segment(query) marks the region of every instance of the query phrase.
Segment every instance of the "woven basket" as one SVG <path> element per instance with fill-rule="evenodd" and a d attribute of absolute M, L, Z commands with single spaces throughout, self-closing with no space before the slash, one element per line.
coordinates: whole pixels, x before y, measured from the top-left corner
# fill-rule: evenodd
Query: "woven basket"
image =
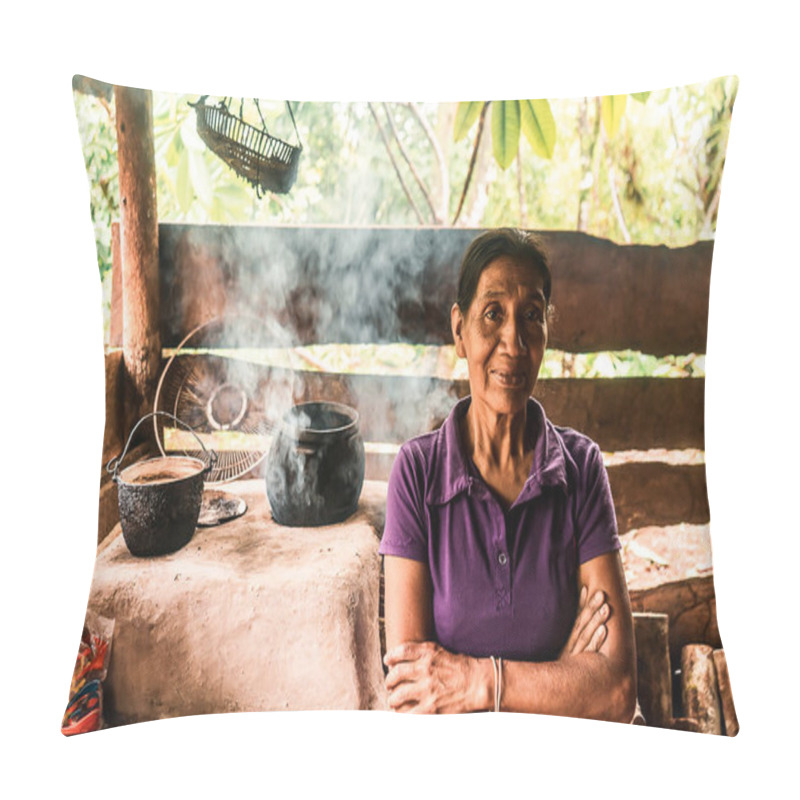
<path fill-rule="evenodd" d="M 197 130 L 200 137 L 213 152 L 256 189 L 259 197 L 266 191 L 283 194 L 287 192 L 295 182 L 302 145 L 294 146 L 269 134 L 266 130 L 260 130 L 231 113 L 223 102 L 213 106 L 206 105 L 204 97 L 194 104 L 190 103 L 197 115 Z"/>

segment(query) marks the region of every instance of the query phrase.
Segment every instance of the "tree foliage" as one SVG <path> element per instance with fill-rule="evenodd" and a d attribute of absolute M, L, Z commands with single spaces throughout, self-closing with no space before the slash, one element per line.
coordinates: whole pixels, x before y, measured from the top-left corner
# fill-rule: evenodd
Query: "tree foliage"
<path fill-rule="evenodd" d="M 193 103 L 198 97 L 153 93 L 158 215 L 161 220 L 200 223 L 391 225 L 460 225 L 478 227 L 509 225 L 556 230 L 578 229 L 612 240 L 680 246 L 713 235 L 737 79 L 726 78 L 676 89 L 622 95 L 586 99 L 477 101 L 448 104 L 382 103 L 297 103 L 295 115 L 303 148 L 297 181 L 288 193 L 257 198 L 255 191 L 205 146 L 197 133 Z M 119 213 L 114 103 L 75 93 L 75 103 L 90 189 L 101 276 L 110 269 L 110 223 Z M 291 142 L 295 134 L 284 102 L 260 102 L 264 120 L 272 134 Z M 251 102 L 245 101 L 241 112 L 257 125 Z"/>

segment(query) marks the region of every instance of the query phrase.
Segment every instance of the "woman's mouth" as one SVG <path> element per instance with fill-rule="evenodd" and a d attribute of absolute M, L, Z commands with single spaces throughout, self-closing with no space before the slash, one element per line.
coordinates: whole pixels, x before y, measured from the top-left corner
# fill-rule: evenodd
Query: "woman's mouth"
<path fill-rule="evenodd" d="M 506 388 L 515 389 L 523 388 L 526 384 L 526 374 L 524 371 L 502 370 L 492 370 L 490 374 L 498 384 Z"/>

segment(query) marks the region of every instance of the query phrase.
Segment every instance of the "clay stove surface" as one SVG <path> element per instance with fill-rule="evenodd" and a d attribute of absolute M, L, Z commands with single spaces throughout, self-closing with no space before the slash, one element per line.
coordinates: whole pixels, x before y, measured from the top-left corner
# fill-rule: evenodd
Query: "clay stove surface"
<path fill-rule="evenodd" d="M 106 692 L 109 721 L 114 724 L 193 714 L 287 709 L 361 709 L 386 707 L 378 628 L 379 563 L 378 546 L 383 524 L 386 483 L 366 481 L 357 513 L 341 524 L 316 528 L 288 528 L 272 521 L 263 480 L 247 480 L 225 485 L 224 490 L 244 497 L 249 509 L 243 516 L 216 527 L 197 529 L 191 541 L 174 555 L 138 559 L 129 553 L 118 525 L 98 550 L 89 604 L 93 611 L 116 620 Z"/>

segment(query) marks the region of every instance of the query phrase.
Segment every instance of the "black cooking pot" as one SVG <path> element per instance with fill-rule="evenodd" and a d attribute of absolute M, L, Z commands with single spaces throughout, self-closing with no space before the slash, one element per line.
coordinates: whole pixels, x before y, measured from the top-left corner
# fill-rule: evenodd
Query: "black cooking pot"
<path fill-rule="evenodd" d="M 266 488 L 273 516 L 278 523 L 289 526 L 320 526 L 342 521 L 355 512 L 363 485 L 365 462 L 364 443 L 359 431 L 358 413 L 348 406 L 330 402 L 309 402 L 296 405 L 284 416 L 277 430 L 267 459 Z"/>
<path fill-rule="evenodd" d="M 105 469 L 113 475 L 113 481 L 117 484 L 120 521 L 124 540 L 133 556 L 158 556 L 174 552 L 188 543 L 195 531 L 200 511 L 205 477 L 216 462 L 217 456 L 213 451 L 207 451 L 194 430 L 173 415 L 161 411 L 148 414 L 141 418 L 133 428 L 121 456 L 110 461 Z M 186 456 L 170 456 L 147 459 L 136 463 L 117 473 L 137 429 L 146 419 L 156 415 L 168 416 L 191 431 L 208 457 L 208 464 L 199 459 Z"/>

